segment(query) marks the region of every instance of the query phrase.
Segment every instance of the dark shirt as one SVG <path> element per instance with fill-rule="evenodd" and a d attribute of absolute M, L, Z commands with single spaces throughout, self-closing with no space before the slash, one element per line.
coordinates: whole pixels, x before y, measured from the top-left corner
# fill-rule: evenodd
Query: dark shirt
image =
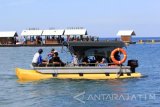
<path fill-rule="evenodd" d="M 49 63 L 57 62 L 61 62 L 60 58 L 58 57 L 51 57 L 53 58 L 49 60 Z"/>
<path fill-rule="evenodd" d="M 86 57 L 82 59 L 82 62 L 84 62 L 88 63 L 88 57 Z"/>
<path fill-rule="evenodd" d="M 101 56 L 95 56 L 96 61 L 101 62 L 103 57 Z"/>
<path fill-rule="evenodd" d="M 116 52 L 114 56 L 117 61 L 120 61 L 121 59 L 119 52 L 117 52 L 117 54 Z"/>

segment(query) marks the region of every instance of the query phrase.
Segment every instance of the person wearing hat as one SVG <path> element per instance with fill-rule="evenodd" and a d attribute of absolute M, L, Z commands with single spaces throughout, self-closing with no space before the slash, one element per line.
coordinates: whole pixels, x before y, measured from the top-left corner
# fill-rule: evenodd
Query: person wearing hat
<path fill-rule="evenodd" d="M 52 48 L 50 52 L 47 56 L 48 63 L 53 57 L 54 53 L 58 52 L 57 53 L 59 52 L 53 48 Z"/>
<path fill-rule="evenodd" d="M 47 59 L 49 63 L 49 60 L 51 60 L 53 56 L 55 49 L 54 48 L 50 50 L 52 51 L 47 55 Z"/>
<path fill-rule="evenodd" d="M 33 58 L 32 63 L 33 66 L 46 66 L 47 65 L 47 61 L 42 59 L 41 53 L 42 54 L 43 53 L 43 49 L 39 49 L 38 52 L 36 52 Z"/>

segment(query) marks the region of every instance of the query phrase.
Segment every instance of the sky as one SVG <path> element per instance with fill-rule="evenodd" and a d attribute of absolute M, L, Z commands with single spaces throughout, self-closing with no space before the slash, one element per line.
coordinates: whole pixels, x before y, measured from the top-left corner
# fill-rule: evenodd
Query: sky
<path fill-rule="evenodd" d="M 158 37 L 160 36 L 160 0 L 0 0 L 0 31 L 17 31 L 20 36 L 21 31 L 25 29 L 32 28 L 46 29 L 53 28 L 60 29 L 64 29 L 68 27 L 83 27 L 87 29 L 89 35 L 95 36 L 106 37 L 116 37 L 117 32 L 120 30 L 134 30 L 137 36 Z"/>

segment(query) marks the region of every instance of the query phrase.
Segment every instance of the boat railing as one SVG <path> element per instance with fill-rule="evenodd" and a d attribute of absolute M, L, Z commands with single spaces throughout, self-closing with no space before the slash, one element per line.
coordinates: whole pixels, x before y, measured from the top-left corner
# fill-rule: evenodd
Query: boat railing
<path fill-rule="evenodd" d="M 49 64 L 42 66 L 34 66 L 30 65 L 31 68 L 33 68 L 37 67 L 35 68 L 40 67 L 46 67 L 44 68 L 49 67 L 105 67 L 110 66 L 108 67 L 115 66 L 124 66 L 122 65 L 117 65 L 113 63 L 83 63 L 75 64 L 71 63 L 67 63 L 65 64 L 61 64 L 57 65 L 53 64 Z"/>
<path fill-rule="evenodd" d="M 124 66 L 121 64 L 122 65 L 117 65 L 113 63 L 82 63 L 76 64 L 68 63 L 70 64 L 66 64 L 66 66 Z"/>

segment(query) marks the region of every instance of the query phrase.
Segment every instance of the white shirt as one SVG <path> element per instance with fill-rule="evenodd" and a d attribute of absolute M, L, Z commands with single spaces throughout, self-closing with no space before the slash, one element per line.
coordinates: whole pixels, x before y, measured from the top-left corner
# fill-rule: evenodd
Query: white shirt
<path fill-rule="evenodd" d="M 78 65 L 78 59 L 76 55 L 74 55 L 73 58 L 72 63 L 76 65 Z"/>
<path fill-rule="evenodd" d="M 32 63 L 37 63 L 38 61 L 38 59 L 40 55 L 37 51 L 37 54 L 36 52 L 32 60 Z"/>

